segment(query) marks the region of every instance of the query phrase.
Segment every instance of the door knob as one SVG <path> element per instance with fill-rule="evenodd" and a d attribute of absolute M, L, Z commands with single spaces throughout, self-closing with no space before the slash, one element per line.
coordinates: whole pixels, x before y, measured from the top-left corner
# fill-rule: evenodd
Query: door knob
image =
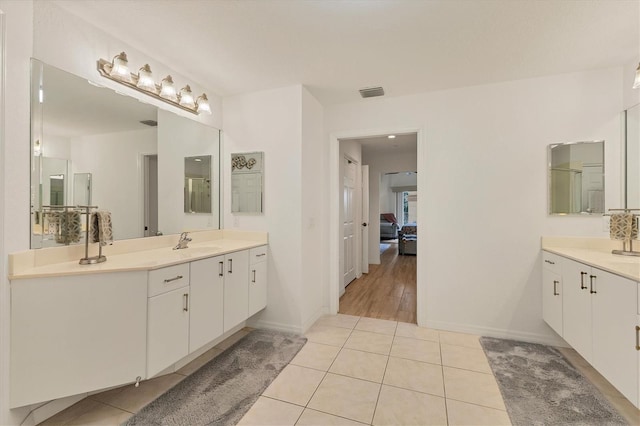
<path fill-rule="evenodd" d="M 362 223 L 362 226 L 365 227 L 367 226 L 367 223 Z"/>

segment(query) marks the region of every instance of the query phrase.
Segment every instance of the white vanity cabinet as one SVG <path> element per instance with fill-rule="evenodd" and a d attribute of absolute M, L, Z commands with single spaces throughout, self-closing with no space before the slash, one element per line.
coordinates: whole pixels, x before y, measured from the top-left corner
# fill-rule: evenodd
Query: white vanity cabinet
<path fill-rule="evenodd" d="M 144 378 L 146 362 L 147 271 L 21 279 L 11 282 L 11 341 L 10 406 L 17 407 L 133 382 L 139 377 Z"/>
<path fill-rule="evenodd" d="M 267 303 L 267 246 L 262 246 L 250 250 L 249 254 L 250 258 L 249 281 L 249 298 L 248 315 L 251 316 L 265 308 Z"/>
<path fill-rule="evenodd" d="M 196 261 L 190 263 L 190 314 L 189 353 L 193 352 L 223 334 L 224 271 L 224 255 Z"/>
<path fill-rule="evenodd" d="M 561 257 L 550 253 L 543 252 L 543 283 L 542 287 L 543 297 L 543 318 L 552 329 L 561 336 L 563 335 L 563 290 Z"/>
<path fill-rule="evenodd" d="M 590 292 L 596 278 L 590 266 L 565 258 L 562 259 L 563 299 L 563 338 L 591 364 L 593 347 L 592 342 L 592 323 L 591 304 L 592 296 Z"/>
<path fill-rule="evenodd" d="M 640 348 L 637 347 L 639 338 L 637 326 L 639 321 L 640 305 L 639 284 L 634 281 L 570 259 L 543 251 L 543 258 L 556 264 L 543 263 L 543 314 L 557 309 L 556 301 L 552 298 L 544 295 L 549 288 L 549 279 L 558 280 L 558 271 L 551 271 L 556 265 L 561 264 L 560 276 L 562 299 L 562 338 L 572 347 L 628 399 L 637 407 L 640 407 Z M 545 317 L 545 321 L 555 328 Z"/>
<path fill-rule="evenodd" d="M 228 331 L 249 317 L 248 310 L 249 288 L 249 250 L 244 250 L 224 255 L 224 332 Z"/>
<path fill-rule="evenodd" d="M 626 397 L 638 406 L 639 390 L 640 383 L 638 365 L 640 352 L 636 349 L 637 299 L 637 283 L 619 276 L 593 268 L 595 277 L 592 298 L 593 361 L 591 364 Z"/>
<path fill-rule="evenodd" d="M 190 292 L 189 283 L 190 264 L 187 263 L 151 271 L 148 275 L 148 285 L 149 291 L 147 329 L 147 379 L 152 377 L 189 353 L 189 296 Z"/>

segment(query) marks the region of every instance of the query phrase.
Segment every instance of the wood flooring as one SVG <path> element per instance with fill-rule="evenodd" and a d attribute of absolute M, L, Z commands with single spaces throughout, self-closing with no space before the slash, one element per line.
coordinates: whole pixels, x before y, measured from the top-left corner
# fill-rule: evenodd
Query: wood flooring
<path fill-rule="evenodd" d="M 339 313 L 344 314 L 412 323 L 417 323 L 416 310 L 416 256 L 410 255 L 398 255 L 398 244 L 393 244 L 381 254 L 381 265 L 369 265 L 369 274 L 364 274 L 359 278 L 351 282 L 347 287 L 344 295 L 340 298 Z"/>

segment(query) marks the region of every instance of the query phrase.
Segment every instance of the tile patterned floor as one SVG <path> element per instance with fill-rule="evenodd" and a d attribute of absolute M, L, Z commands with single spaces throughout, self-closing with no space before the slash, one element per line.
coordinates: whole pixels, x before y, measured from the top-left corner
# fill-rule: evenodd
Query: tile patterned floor
<path fill-rule="evenodd" d="M 292 361 L 270 385 L 239 423 L 245 425 L 468 425 L 497 425 L 510 424 L 499 390 L 477 336 L 422 328 L 413 324 L 345 315 L 321 317 L 307 333 L 308 342 Z M 175 373 L 142 382 L 139 388 L 128 386 L 92 395 L 45 421 L 42 425 L 118 425 L 249 332 L 247 329 L 238 332 Z M 631 424 L 638 424 L 638 411 L 572 349 L 562 349 L 563 354 L 593 383 L 598 387 Z"/>
<path fill-rule="evenodd" d="M 413 324 L 339 314 L 320 318 L 307 333 L 308 343 L 266 390 L 241 421 L 241 425 L 467 425 L 509 425 L 510 421 L 496 381 L 476 336 L 420 328 Z"/>

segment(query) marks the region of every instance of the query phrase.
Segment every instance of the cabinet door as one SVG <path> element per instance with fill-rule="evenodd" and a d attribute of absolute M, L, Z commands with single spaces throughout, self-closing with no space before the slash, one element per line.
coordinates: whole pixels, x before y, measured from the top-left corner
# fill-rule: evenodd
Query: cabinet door
<path fill-rule="evenodd" d="M 224 256 L 217 257 L 191 262 L 190 269 L 190 318 L 189 353 L 193 352 L 223 334 L 223 308 L 224 286 Z"/>
<path fill-rule="evenodd" d="M 589 288 L 589 284 L 591 272 L 591 268 L 577 262 L 567 259 L 562 259 L 563 299 L 563 338 L 584 358 L 590 363 L 592 360 L 592 330 L 591 307 L 591 296 Z"/>
<path fill-rule="evenodd" d="M 137 376 L 145 377 L 146 348 L 147 272 L 120 272 L 112 273 L 17 280 L 11 282 L 11 396 L 10 407 L 17 407 L 133 382 Z"/>
<path fill-rule="evenodd" d="M 542 299 L 543 303 L 543 318 L 548 325 L 557 333 L 561 336 L 563 335 L 563 311 L 562 298 L 563 300 L 562 280 L 561 276 L 544 267 L 543 270 L 543 285 L 542 287 L 543 295 Z"/>
<path fill-rule="evenodd" d="M 248 315 L 251 316 L 266 307 L 267 301 L 267 262 L 260 262 L 251 265 L 250 269 L 249 296 L 249 310 Z"/>
<path fill-rule="evenodd" d="M 189 344 L 189 286 L 148 298 L 148 325 L 147 348 L 147 379 L 152 377 L 188 354 Z"/>
<path fill-rule="evenodd" d="M 596 276 L 592 296 L 593 332 L 593 366 L 626 397 L 635 404 L 638 405 L 638 352 L 636 348 L 637 290 L 637 283 L 633 281 L 593 268 L 593 275 Z"/>
<path fill-rule="evenodd" d="M 248 293 L 249 289 L 248 285 L 249 267 L 249 255 L 248 250 L 245 250 L 225 255 L 224 268 L 225 272 L 224 285 L 224 332 L 228 331 L 248 318 Z"/>

